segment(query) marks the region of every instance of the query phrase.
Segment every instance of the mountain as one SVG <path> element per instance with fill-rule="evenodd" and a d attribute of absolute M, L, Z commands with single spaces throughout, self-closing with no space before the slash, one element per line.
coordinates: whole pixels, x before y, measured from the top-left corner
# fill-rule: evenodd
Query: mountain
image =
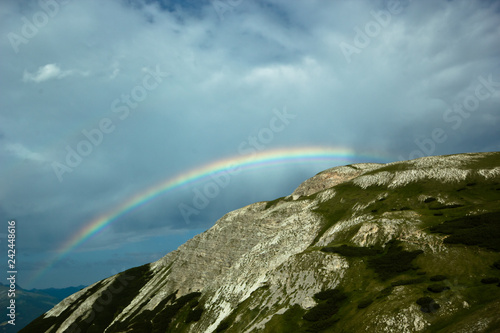
<path fill-rule="evenodd" d="M 358 164 L 336 167 L 322 172 L 301 184 L 291 195 L 268 202 L 258 202 L 226 214 L 212 228 L 190 240 L 158 261 L 125 271 L 98 282 L 70 296 L 27 326 L 22 332 L 373 332 L 500 332 L 500 152 L 439 156 L 386 164 Z"/>
<path fill-rule="evenodd" d="M 74 287 L 74 286 L 63 288 L 58 288 L 36 289 L 32 289 L 28 290 L 29 292 L 43 294 L 49 295 L 54 297 L 57 299 L 62 300 L 68 296 L 86 287 L 87 286 L 81 285 Z"/>
<path fill-rule="evenodd" d="M 52 308 L 66 297 L 76 292 L 85 287 L 86 286 L 75 287 L 71 287 L 60 289 L 51 288 L 49 289 L 38 289 L 26 290 L 17 285 L 16 287 L 15 298 L 17 311 L 15 325 L 8 324 L 9 317 L 2 318 L 0 325 L 0 332 L 17 332 L 32 321 Z M 6 309 L 9 304 L 9 287 L 0 283 L 0 305 L 2 309 Z"/>

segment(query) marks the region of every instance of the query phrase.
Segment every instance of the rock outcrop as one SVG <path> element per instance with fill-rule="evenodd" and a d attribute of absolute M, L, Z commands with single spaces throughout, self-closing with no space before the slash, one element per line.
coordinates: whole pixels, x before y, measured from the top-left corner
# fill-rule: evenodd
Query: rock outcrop
<path fill-rule="evenodd" d="M 480 153 L 433 157 L 387 164 L 358 164 L 329 169 L 302 183 L 290 196 L 269 202 L 259 202 L 226 214 L 212 228 L 197 236 L 156 262 L 126 271 L 98 282 L 69 297 L 26 327 L 22 332 L 329 332 L 422 332 L 433 329 L 449 332 L 489 332 L 500 326 L 500 244 L 500 218 L 500 153 Z"/>
<path fill-rule="evenodd" d="M 350 180 L 366 172 L 377 168 L 381 166 L 380 164 L 370 163 L 364 163 L 352 165 L 335 167 L 324 171 L 305 181 L 301 184 L 299 186 L 292 194 L 293 199 L 295 200 L 302 196 L 308 196 L 318 192 L 332 187 L 339 184 Z"/>

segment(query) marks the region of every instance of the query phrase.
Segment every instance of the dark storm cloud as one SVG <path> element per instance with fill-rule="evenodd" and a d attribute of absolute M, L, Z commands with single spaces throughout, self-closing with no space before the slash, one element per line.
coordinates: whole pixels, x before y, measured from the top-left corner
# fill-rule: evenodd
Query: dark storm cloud
<path fill-rule="evenodd" d="M 499 47 L 499 3 L 483 1 L 230 1 L 208 2 L 180 1 L 50 1 L 45 3 L 5 1 L 0 5 L 2 61 L 0 86 L 3 96 L 0 102 L 0 197 L 2 217 L 19 219 L 25 250 L 38 254 L 37 261 L 48 258 L 83 227 L 142 191 L 187 171 L 227 157 L 241 156 L 241 144 L 267 127 L 276 110 L 286 109 L 295 116 L 262 150 L 313 145 L 341 147 L 390 160 L 426 155 L 500 149 L 499 120 L 500 88 Z M 179 209 L 179 204 L 193 205 L 196 189 L 205 183 L 196 183 L 168 193 L 117 219 L 110 227 L 75 251 L 82 265 L 103 251 L 119 251 L 132 246 L 145 246 L 151 237 L 167 236 L 169 249 L 181 244 L 168 234 L 207 228 L 228 211 L 256 201 L 267 200 L 289 194 L 300 182 L 333 164 L 302 164 L 243 172 L 187 221 Z"/>

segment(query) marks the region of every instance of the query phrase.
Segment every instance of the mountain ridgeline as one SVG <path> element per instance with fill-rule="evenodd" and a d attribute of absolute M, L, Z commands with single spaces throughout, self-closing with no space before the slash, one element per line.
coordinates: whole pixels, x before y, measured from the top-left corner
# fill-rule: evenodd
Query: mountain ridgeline
<path fill-rule="evenodd" d="M 125 271 L 98 282 L 70 296 L 27 326 L 23 332 L 320 332 L 500 332 L 500 153 L 474 153 L 420 158 L 415 160 L 383 164 L 364 163 L 332 168 L 322 172 L 301 184 L 291 195 L 268 202 L 258 202 L 226 214 L 212 228 L 190 240 L 158 261 Z"/>
<path fill-rule="evenodd" d="M 15 325 L 12 325 L 8 323 L 11 319 L 9 316 L 5 316 L 0 322 L 0 333 L 4 333 L 17 332 L 21 328 L 25 326 L 42 314 L 49 310 L 65 298 L 70 295 L 84 288 L 86 286 L 70 287 L 59 289 L 52 288 L 48 289 L 35 289 L 27 290 L 22 288 L 17 284 L 15 295 L 16 304 L 19 310 L 16 316 Z M 4 309 L 8 307 L 12 298 L 8 296 L 10 287 L 0 283 L 0 306 Z"/>

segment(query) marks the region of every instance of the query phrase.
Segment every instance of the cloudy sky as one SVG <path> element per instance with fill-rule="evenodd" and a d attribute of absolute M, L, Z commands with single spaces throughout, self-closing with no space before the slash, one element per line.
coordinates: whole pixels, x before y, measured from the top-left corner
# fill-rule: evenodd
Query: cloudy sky
<path fill-rule="evenodd" d="M 331 166 L 367 161 L 387 162 L 429 155 L 500 150 L 500 7 L 498 1 L 410 1 L 228 0 L 206 1 L 184 0 L 28 1 L 6 0 L 0 2 L 1 51 L 0 74 L 0 212 L 3 228 L 0 232 L 0 241 L 6 246 L 7 220 L 16 219 L 18 284 L 27 288 L 63 287 L 91 283 L 125 269 L 159 259 L 196 234 L 210 228 L 224 213 L 250 203 L 288 195 L 300 182 Z M 195 208 L 196 193 L 202 193 L 210 179 L 190 183 L 160 195 L 127 213 L 62 256 L 60 251 L 95 219 L 118 209 L 141 192 L 190 171 L 225 159 L 317 147 L 349 152 L 350 158 L 282 163 L 262 168 L 244 170 L 230 177 L 229 183 L 217 189 L 217 193 Z M 187 220 L 180 207 L 190 207 L 196 210 Z"/>

